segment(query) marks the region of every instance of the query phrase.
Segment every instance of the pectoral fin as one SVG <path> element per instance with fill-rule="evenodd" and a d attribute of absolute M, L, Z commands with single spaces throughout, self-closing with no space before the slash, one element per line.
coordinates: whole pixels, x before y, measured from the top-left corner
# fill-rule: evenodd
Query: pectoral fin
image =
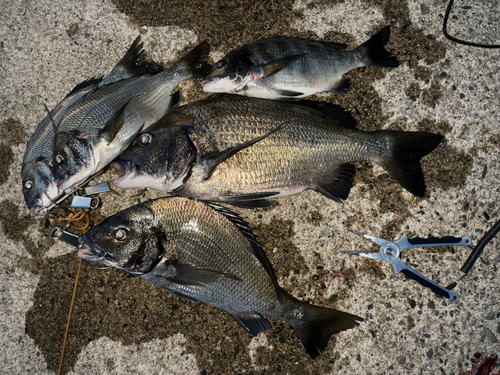
<path fill-rule="evenodd" d="M 211 269 L 196 266 L 188 264 L 170 264 L 166 267 L 166 271 L 161 276 L 172 282 L 183 285 L 203 286 L 212 283 L 216 282 L 222 279 L 228 279 L 241 280 L 234 275 Z"/>
<path fill-rule="evenodd" d="M 292 63 L 305 56 L 305 54 L 298 54 L 284 57 L 270 62 L 259 67 L 263 70 L 263 77 L 269 77 L 277 73 Z"/>
<path fill-rule="evenodd" d="M 279 130 L 287 124 L 283 123 L 274 129 L 260 137 L 255 138 L 251 140 L 244 142 L 235 146 L 219 152 L 212 152 L 207 154 L 202 157 L 207 164 L 208 168 L 206 175 L 204 179 L 207 180 L 210 178 L 217 166 L 231 157 L 240 151 L 251 146 L 256 143 L 266 138 L 274 133 Z"/>
<path fill-rule="evenodd" d="M 98 136 L 106 140 L 109 145 L 112 142 L 118 133 L 122 128 L 125 122 L 125 116 L 124 112 L 126 108 L 130 101 L 129 99 L 107 122 L 103 128 L 99 131 Z"/>

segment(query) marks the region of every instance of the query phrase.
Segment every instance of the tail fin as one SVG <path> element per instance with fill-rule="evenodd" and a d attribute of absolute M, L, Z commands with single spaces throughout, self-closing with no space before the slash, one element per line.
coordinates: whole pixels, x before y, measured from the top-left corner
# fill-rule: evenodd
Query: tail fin
<path fill-rule="evenodd" d="M 391 67 L 395 67 L 399 66 L 399 62 L 396 57 L 384 48 L 388 41 L 390 34 L 390 26 L 386 26 L 374 35 L 367 41 L 358 47 L 357 50 L 366 56 L 366 66 Z"/>
<path fill-rule="evenodd" d="M 204 41 L 194 48 L 186 55 L 182 58 L 179 62 L 184 64 L 187 68 L 188 72 L 192 75 L 192 78 L 197 79 L 201 79 L 205 77 L 211 70 L 211 65 L 206 62 L 209 52 L 210 46 L 207 41 Z"/>
<path fill-rule="evenodd" d="M 356 321 L 364 321 L 361 317 L 341 311 L 316 306 L 307 304 L 300 302 L 303 304 L 305 312 L 302 319 L 289 322 L 296 332 L 298 337 L 304 346 L 309 355 L 314 359 L 325 349 L 328 343 L 330 336 L 341 331 L 352 328 L 360 324 Z"/>
<path fill-rule="evenodd" d="M 395 180 L 411 193 L 417 196 L 424 197 L 426 188 L 420 162 L 421 158 L 433 151 L 443 139 L 443 135 L 424 132 L 388 131 L 377 131 L 377 133 L 386 137 L 390 137 L 393 143 L 392 150 L 392 155 L 381 161 L 377 161 L 389 174 Z"/>

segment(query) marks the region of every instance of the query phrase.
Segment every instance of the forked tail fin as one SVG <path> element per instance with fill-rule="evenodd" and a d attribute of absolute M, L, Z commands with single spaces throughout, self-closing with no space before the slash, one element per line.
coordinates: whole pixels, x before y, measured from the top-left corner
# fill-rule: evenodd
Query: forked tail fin
<path fill-rule="evenodd" d="M 195 47 L 186 55 L 178 63 L 183 63 L 187 68 L 188 71 L 194 79 L 200 79 L 205 77 L 211 70 L 211 65 L 206 62 L 209 52 L 210 47 L 208 41 L 202 41 L 199 45 Z"/>
<path fill-rule="evenodd" d="M 435 149 L 443 139 L 443 135 L 424 132 L 390 131 L 378 131 L 374 133 L 377 133 L 387 138 L 392 144 L 392 154 L 384 159 L 376 161 L 379 164 L 389 173 L 389 175 L 411 193 L 417 196 L 424 197 L 426 189 L 422 169 L 420 164 L 420 160 Z"/>
<path fill-rule="evenodd" d="M 367 41 L 358 47 L 357 50 L 366 56 L 366 66 L 391 67 L 395 67 L 399 66 L 399 62 L 397 58 L 391 53 L 384 48 L 387 43 L 390 35 L 390 26 L 386 26 L 374 35 Z"/>
<path fill-rule="evenodd" d="M 288 322 L 292 327 L 308 353 L 313 359 L 323 352 L 327 345 L 331 335 L 354 327 L 360 324 L 356 321 L 364 321 L 361 317 L 337 310 L 311 305 L 295 300 L 303 306 L 304 314 L 300 319 L 289 320 Z"/>

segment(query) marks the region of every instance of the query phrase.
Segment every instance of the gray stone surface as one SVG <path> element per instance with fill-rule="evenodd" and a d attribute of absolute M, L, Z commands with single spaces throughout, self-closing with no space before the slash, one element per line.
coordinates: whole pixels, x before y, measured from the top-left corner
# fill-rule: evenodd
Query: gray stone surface
<path fill-rule="evenodd" d="M 55 220 L 30 218 L 22 198 L 20 172 L 26 142 L 45 113 L 42 105 L 55 106 L 79 81 L 108 73 L 140 32 L 150 59 L 168 65 L 201 40 L 210 39 L 213 61 L 238 44 L 269 35 L 301 36 L 347 43 L 353 49 L 385 24 L 393 25 L 389 48 L 402 60 L 397 69 L 365 68 L 348 74 L 353 86 L 349 95 L 320 94 L 315 97 L 341 104 L 352 112 L 364 130 L 384 128 L 441 132 L 446 141 L 423 162 L 429 196 L 416 199 L 391 180 L 379 166 L 359 163 L 357 179 L 348 199 L 342 206 L 311 191 L 281 200 L 274 208 L 254 211 L 238 210 L 256 229 L 275 268 L 280 284 L 295 296 L 315 304 L 341 309 L 362 316 L 365 320 L 359 327 L 336 335 L 318 360 L 310 360 L 288 325 L 272 319 L 272 329 L 252 339 L 227 315 L 216 309 L 179 300 L 150 285 L 115 270 L 98 270 L 83 267 L 68 343 L 64 372 L 74 374 L 183 374 L 214 373 L 457 374 L 471 369 L 471 357 L 475 352 L 498 355 L 500 280 L 498 258 L 499 238 L 493 240 L 468 276 L 454 289 L 462 297 L 458 304 L 442 301 L 420 285 L 394 273 L 389 265 L 340 254 L 337 250 L 369 250 L 374 248 L 347 231 L 346 227 L 394 240 L 404 234 L 421 236 L 470 236 L 475 244 L 499 218 L 500 51 L 468 47 L 447 41 L 441 31 L 446 2 L 437 0 L 409 1 L 346 1 L 244 2 L 158 1 L 130 2 L 109 0 L 77 2 L 3 0 L 0 15 L 0 225 L 0 374 L 56 374 L 67 314 L 78 262 L 74 249 L 47 238 Z M 449 31 L 458 37 L 499 44 L 500 12 L 490 2 L 456 0 Z M 470 249 L 448 247 L 410 250 L 402 259 L 444 286 L 458 279 Z M 158 194 L 152 193 L 128 200 L 105 195 L 104 206 L 91 219 L 97 222 L 122 208 Z M 196 83 L 183 83 L 183 103 L 204 96 Z"/>

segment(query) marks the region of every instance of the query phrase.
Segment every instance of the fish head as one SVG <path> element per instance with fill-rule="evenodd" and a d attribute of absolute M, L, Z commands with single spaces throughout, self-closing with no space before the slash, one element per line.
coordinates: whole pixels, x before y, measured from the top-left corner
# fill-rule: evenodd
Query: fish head
<path fill-rule="evenodd" d="M 229 54 L 215 64 L 209 74 L 205 77 L 201 83 L 203 87 L 203 92 L 220 93 L 230 93 L 240 91 L 253 77 L 254 64 L 248 53 L 235 51 L 235 52 Z"/>
<path fill-rule="evenodd" d="M 74 133 L 62 132 L 56 135 L 54 147 L 53 160 L 54 172 L 55 180 L 58 185 L 60 190 L 65 190 L 71 187 L 76 188 L 92 174 L 95 165 L 92 141 L 77 131 L 72 132 Z"/>
<path fill-rule="evenodd" d="M 192 162 L 194 160 L 195 152 L 184 130 L 179 128 L 163 128 L 155 129 L 151 128 L 139 135 L 132 145 L 127 148 L 119 157 L 112 162 L 111 166 L 124 172 L 124 175 L 112 181 L 113 185 L 120 188 L 146 188 L 165 192 L 169 192 L 180 186 L 188 173 Z"/>
<path fill-rule="evenodd" d="M 152 269 L 158 262 L 164 250 L 163 240 L 164 234 L 156 229 L 157 224 L 155 216 L 151 210 L 143 205 L 137 205 L 120 212 L 106 219 L 102 223 L 79 238 L 80 245 L 78 255 L 83 259 L 97 262 L 135 274 L 143 274 Z"/>
<path fill-rule="evenodd" d="M 38 215 L 43 216 L 47 213 L 47 208 L 59 194 L 59 190 L 55 180 L 50 162 L 46 158 L 42 158 L 39 160 L 35 160 L 24 165 L 22 171 L 22 181 L 23 187 L 22 189 L 25 201 L 30 211 L 30 215 L 34 216 Z"/>

